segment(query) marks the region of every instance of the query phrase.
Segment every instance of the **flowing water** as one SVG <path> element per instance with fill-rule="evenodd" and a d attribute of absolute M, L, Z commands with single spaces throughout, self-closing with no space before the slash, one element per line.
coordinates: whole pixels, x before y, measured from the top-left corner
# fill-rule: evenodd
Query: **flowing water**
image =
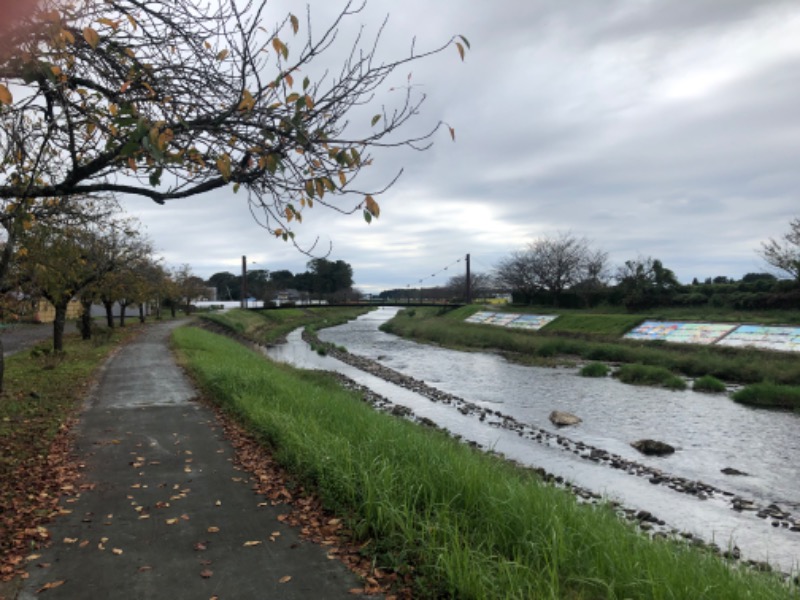
<path fill-rule="evenodd" d="M 756 516 L 756 511 L 735 511 L 730 508 L 733 496 L 748 499 L 763 507 L 774 505 L 800 521 L 800 414 L 754 409 L 734 403 L 725 396 L 624 385 L 611 378 L 597 379 L 579 377 L 576 369 L 527 367 L 513 364 L 494 354 L 460 352 L 419 344 L 381 332 L 377 327 L 395 314 L 397 309 L 383 308 L 344 325 L 320 331 L 319 337 L 460 398 L 492 411 L 498 411 L 532 427 L 557 432 L 547 418 L 552 410 L 568 411 L 582 417 L 582 424 L 558 431 L 558 434 L 675 476 L 706 483 L 729 494 L 712 494 L 710 498 L 682 493 L 618 469 L 584 459 L 557 445 L 540 443 L 460 412 L 451 405 L 436 402 L 328 357 L 321 357 L 309 350 L 296 331 L 290 335 L 288 344 L 268 350 L 270 357 L 302 367 L 338 371 L 378 393 L 449 430 L 522 463 L 544 469 L 575 484 L 621 502 L 631 509 L 649 511 L 672 527 L 725 547 L 739 546 L 743 558 L 769 562 L 784 571 L 796 570 L 800 561 L 800 531 L 790 531 L 786 522 Z M 668 457 L 645 457 L 629 445 L 642 438 L 658 439 L 678 448 Z M 724 475 L 722 468 L 734 468 L 748 475 Z"/>

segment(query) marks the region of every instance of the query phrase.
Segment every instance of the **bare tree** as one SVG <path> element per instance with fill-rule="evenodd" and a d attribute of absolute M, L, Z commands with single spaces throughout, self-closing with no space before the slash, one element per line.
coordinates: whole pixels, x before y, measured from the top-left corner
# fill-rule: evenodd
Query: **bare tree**
<path fill-rule="evenodd" d="M 777 240 L 771 238 L 768 242 L 762 243 L 762 247 L 758 254 L 771 266 L 790 275 L 796 281 L 800 283 L 800 218 L 794 218 L 789 225 L 789 231 Z"/>
<path fill-rule="evenodd" d="M 488 274 L 476 272 L 470 272 L 470 285 L 471 293 L 473 298 L 484 298 L 489 295 L 492 291 L 494 284 L 492 276 Z M 450 297 L 457 298 L 466 298 L 466 275 L 462 274 L 451 277 L 446 284 L 446 288 Z"/>
<path fill-rule="evenodd" d="M 512 252 L 508 257 L 501 259 L 495 269 L 495 280 L 500 287 L 505 287 L 508 291 L 520 294 L 526 302 L 530 302 L 532 298 L 539 289 L 539 284 L 534 275 L 532 264 L 532 258 L 529 252 L 524 250 L 518 250 Z"/>
<path fill-rule="evenodd" d="M 588 280 L 602 281 L 608 278 L 607 269 L 607 253 L 591 248 L 588 239 L 568 233 L 558 233 L 555 237 L 544 237 L 530 243 L 525 250 L 515 252 L 499 263 L 496 269 L 496 277 L 499 283 L 522 295 L 529 300 L 539 291 L 549 292 L 557 306 L 564 291 Z"/>
<path fill-rule="evenodd" d="M 402 133 L 426 98 L 409 81 L 405 88 L 392 80 L 394 104 L 373 106 L 396 69 L 455 46 L 463 60 L 467 40 L 459 35 L 432 49 L 418 51 L 413 42 L 406 55 L 384 62 L 377 53 L 383 26 L 370 43 L 359 33 L 342 62 L 312 81 L 312 65 L 325 61 L 346 21 L 353 20 L 364 8 L 364 2 L 350 1 L 326 28 L 312 30 L 310 13 L 303 23 L 291 13 L 269 29 L 263 25 L 268 9 L 268 0 L 248 0 L 142 2 L 138 0 L 40 0 L 35 11 L 6 36 L 0 56 L 0 198 L 51 198 L 80 194 L 119 193 L 147 197 L 160 204 L 227 186 L 245 191 L 255 219 L 272 234 L 294 241 L 291 225 L 302 220 L 303 210 L 318 204 L 346 213 L 362 209 L 367 222 L 381 213 L 375 197 L 395 181 L 375 189 L 360 189 L 357 176 L 374 161 L 369 151 L 383 147 L 427 148 L 441 121 L 415 136 Z M 336 195 L 352 196 L 350 204 L 331 200 Z"/>

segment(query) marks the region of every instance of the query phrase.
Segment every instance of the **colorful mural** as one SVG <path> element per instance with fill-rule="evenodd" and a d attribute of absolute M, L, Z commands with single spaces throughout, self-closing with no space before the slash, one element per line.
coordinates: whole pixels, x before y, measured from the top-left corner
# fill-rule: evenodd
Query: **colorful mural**
<path fill-rule="evenodd" d="M 513 328 L 518 328 L 532 331 L 537 330 L 557 318 L 557 316 L 547 315 L 532 315 L 512 313 L 484 312 L 476 313 L 466 319 L 465 322 L 479 324 L 485 324 Z"/>
<path fill-rule="evenodd" d="M 507 327 L 512 328 L 516 328 L 530 330 L 536 330 L 540 329 L 557 318 L 557 316 L 549 315 L 518 315 L 518 318 L 510 322 Z"/>
<path fill-rule="evenodd" d="M 624 336 L 626 339 L 649 340 L 660 340 L 673 343 L 712 344 L 735 329 L 738 325 L 730 324 L 696 323 L 656 321 L 646 321 Z"/>
<path fill-rule="evenodd" d="M 759 326 L 755 325 L 742 325 L 719 342 L 721 345 L 739 347 L 751 346 L 759 348 L 782 351 L 800 352 L 800 327 Z"/>

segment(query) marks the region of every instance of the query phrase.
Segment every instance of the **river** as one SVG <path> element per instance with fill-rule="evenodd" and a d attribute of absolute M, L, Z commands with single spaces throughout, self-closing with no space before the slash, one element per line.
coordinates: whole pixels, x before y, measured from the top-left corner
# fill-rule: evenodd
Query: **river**
<path fill-rule="evenodd" d="M 612 378 L 596 379 L 579 377 L 576 368 L 544 368 L 515 365 L 494 354 L 460 352 L 416 343 L 379 331 L 378 326 L 393 316 L 397 309 L 381 308 L 344 325 L 319 331 L 319 337 L 476 405 L 486 414 L 505 414 L 526 430 L 501 428 L 499 418 L 480 419 L 476 412 L 465 414 L 454 405 L 439 403 L 338 361 L 312 352 L 294 331 L 286 344 L 267 351 L 272 358 L 301 367 L 337 371 L 450 431 L 526 465 L 539 468 L 616 501 L 634 511 L 647 511 L 677 530 L 730 550 L 736 545 L 744 559 L 767 562 L 784 571 L 798 571 L 800 556 L 800 416 L 796 413 L 760 410 L 737 404 L 725 396 L 625 385 Z M 650 437 L 673 445 L 678 451 L 667 457 L 646 457 L 630 446 L 631 441 Z M 586 447 L 598 449 L 645 468 L 645 475 L 632 468 L 611 468 L 608 462 L 588 460 Z M 552 410 L 570 411 L 584 419 L 578 426 L 557 430 L 547 419 Z M 706 493 L 682 493 L 665 484 L 671 477 L 700 483 L 713 491 Z M 747 475 L 726 475 L 721 470 L 730 467 Z M 545 432 L 545 442 L 534 437 L 535 431 Z"/>

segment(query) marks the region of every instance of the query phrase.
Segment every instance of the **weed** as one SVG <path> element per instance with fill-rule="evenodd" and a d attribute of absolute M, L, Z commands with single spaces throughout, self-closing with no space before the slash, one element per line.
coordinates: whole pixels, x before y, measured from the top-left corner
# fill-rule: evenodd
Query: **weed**
<path fill-rule="evenodd" d="M 597 378 L 606 377 L 611 369 L 604 363 L 593 362 L 585 365 L 580 371 L 580 375 L 586 377 L 599 377 Z"/>

